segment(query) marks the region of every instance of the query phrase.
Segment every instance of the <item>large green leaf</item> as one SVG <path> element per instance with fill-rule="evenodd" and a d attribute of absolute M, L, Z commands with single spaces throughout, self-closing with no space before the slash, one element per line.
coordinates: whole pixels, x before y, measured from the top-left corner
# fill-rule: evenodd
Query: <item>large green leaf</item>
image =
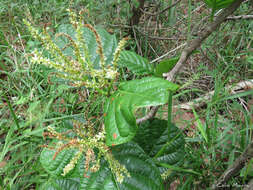
<path fill-rule="evenodd" d="M 97 31 L 101 38 L 103 50 L 104 50 L 104 54 L 106 58 L 106 64 L 111 64 L 112 60 L 113 60 L 113 56 L 117 46 L 117 41 L 115 36 L 110 34 L 106 31 L 105 30 L 100 28 L 96 28 Z M 91 62 L 93 63 L 96 68 L 98 68 L 100 59 L 99 55 L 97 52 L 97 45 L 95 37 L 93 33 L 88 28 L 84 27 L 83 30 L 83 34 L 87 48 L 89 52 Z M 55 39 L 56 43 L 60 48 L 64 48 L 64 54 L 70 56 L 74 57 L 73 47 L 69 46 L 68 45 L 66 49 L 66 45 L 70 43 L 69 42 L 65 37 L 60 37 Z M 75 38 L 75 31 L 72 26 L 73 25 L 67 24 L 62 24 L 64 25 L 60 25 L 57 31 L 57 33 L 64 33 L 70 35 L 74 40 Z"/>
<path fill-rule="evenodd" d="M 50 179 L 38 189 L 41 190 L 79 190 L 79 188 L 80 184 L 79 179 L 74 179 L 76 178 L 70 179 L 72 178 L 68 179 L 64 179 L 58 178 L 60 179 L 54 178 L 52 178 Z"/>
<path fill-rule="evenodd" d="M 135 80 L 126 82 L 120 84 L 118 92 L 109 98 L 107 100 L 104 107 L 105 118 L 106 140 L 107 145 L 110 146 L 124 143 L 129 141 L 135 136 L 137 128 L 136 119 L 134 115 L 134 111 L 138 108 L 148 106 L 154 106 L 164 104 L 168 101 L 168 90 L 175 91 L 179 86 L 161 78 L 153 77 L 147 77 L 139 80 Z"/>
<path fill-rule="evenodd" d="M 53 157 L 54 157 L 56 150 L 45 148 L 42 152 L 40 156 L 40 161 L 43 166 L 48 173 L 53 176 L 61 176 L 62 173 L 63 175 L 63 170 L 64 168 L 70 161 L 73 157 L 77 151 L 76 149 L 65 149 L 58 153 L 54 160 Z M 68 173 L 67 176 L 78 177 L 79 177 L 79 174 L 77 169 L 76 167 Z"/>
<path fill-rule="evenodd" d="M 152 74 L 154 71 L 153 67 L 146 58 L 144 58 L 134 52 L 128 51 L 122 51 L 120 55 L 120 58 L 118 64 L 121 66 L 126 67 L 134 73 L 134 74 L 139 75 L 148 74 Z"/>
<path fill-rule="evenodd" d="M 152 159 L 145 153 L 137 143 L 131 142 L 125 144 L 116 146 L 112 148 L 112 152 L 115 158 L 123 165 L 124 165 L 130 174 L 131 177 L 125 177 L 122 183 L 118 183 L 115 178 L 108 166 L 107 162 L 102 159 L 100 169 L 95 173 L 85 171 L 85 164 L 84 157 L 81 158 L 77 164 L 75 170 L 79 172 L 79 176 L 77 179 L 75 173 L 72 172 L 67 178 L 63 178 L 59 176 L 58 178 L 52 178 L 39 189 L 46 190 L 59 190 L 62 188 L 63 190 L 67 189 L 78 190 L 163 190 L 163 183 L 160 174 L 159 170 L 156 166 Z M 42 164 L 45 169 L 52 172 L 52 168 L 44 161 L 42 161 Z M 51 150 L 46 148 L 42 151 L 45 153 L 40 156 L 51 155 Z M 72 153 L 72 149 L 66 149 L 64 154 L 68 155 Z M 54 166 L 54 160 L 53 162 L 50 156 L 48 159 Z M 62 163 L 56 165 L 67 165 L 63 159 Z M 59 159 L 56 163 L 60 163 Z M 59 166 L 55 168 L 58 170 Z M 55 173 L 61 173 L 60 171 Z M 50 152 L 47 154 L 45 152 Z"/>
<path fill-rule="evenodd" d="M 112 149 L 112 151 L 115 157 L 121 164 L 125 165 L 131 176 L 130 178 L 128 177 L 125 178 L 122 184 L 119 184 L 120 190 L 131 190 L 163 190 L 163 183 L 158 169 L 153 161 L 143 150 L 138 144 L 133 142 L 128 143 L 116 146 Z"/>
<path fill-rule="evenodd" d="M 85 165 L 81 164 L 79 170 L 81 179 L 80 180 L 80 190 L 117 190 L 117 184 L 113 177 L 113 175 L 108 167 L 108 166 L 105 161 L 102 161 L 99 171 L 95 172 L 96 173 L 87 172 L 84 170 L 84 166 Z M 86 177 L 83 177 L 85 173 Z"/>
<path fill-rule="evenodd" d="M 155 119 L 151 121 L 147 121 L 140 125 L 134 141 L 138 143 L 150 157 L 154 157 L 157 162 L 165 163 L 171 165 L 179 165 L 183 162 L 185 152 L 184 151 L 184 147 L 185 141 L 182 133 L 173 123 L 170 127 L 170 134 L 168 135 L 167 121 L 165 120 Z M 164 151 L 160 154 L 157 153 L 164 147 Z M 163 172 L 165 171 L 165 168 L 160 167 L 160 171 Z"/>
<path fill-rule="evenodd" d="M 132 177 L 125 177 L 123 182 L 121 184 L 116 181 L 111 172 L 107 166 L 107 164 L 102 166 L 98 172 L 94 173 L 89 173 L 89 178 L 85 178 L 81 179 L 81 184 L 80 189 L 85 190 L 124 190 L 163 190 L 163 185 L 158 168 L 156 167 L 154 163 L 136 143 L 130 142 L 132 143 L 127 143 L 122 145 L 116 146 L 112 148 L 112 152 L 115 158 L 122 164 L 126 167 L 131 176 Z M 80 171 L 83 173 L 83 170 Z"/>

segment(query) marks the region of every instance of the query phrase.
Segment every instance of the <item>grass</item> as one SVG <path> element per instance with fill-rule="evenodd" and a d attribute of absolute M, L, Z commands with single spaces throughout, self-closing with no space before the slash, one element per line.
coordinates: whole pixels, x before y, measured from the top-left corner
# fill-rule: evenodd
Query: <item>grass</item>
<path fill-rule="evenodd" d="M 47 125 L 59 125 L 61 121 L 67 121 L 73 118 L 83 119 L 86 113 L 90 117 L 100 114 L 100 100 L 96 99 L 91 102 L 85 102 L 85 93 L 81 89 L 71 88 L 52 77 L 52 71 L 42 65 L 31 65 L 24 55 L 38 45 L 32 40 L 21 19 L 29 17 L 28 10 L 33 18 L 36 26 L 52 28 L 52 33 L 62 23 L 66 22 L 66 10 L 69 1 L 50 0 L 46 1 L 12 0 L 0 1 L 0 135 L 0 189 L 35 189 L 47 180 L 48 174 L 41 166 L 39 160 L 42 145 L 47 142 L 43 139 L 42 133 Z M 177 76 L 177 83 L 182 84 L 188 83 L 179 93 L 175 101 L 179 103 L 189 101 L 204 94 L 208 91 L 215 90 L 214 97 L 202 108 L 198 109 L 195 113 L 201 132 L 196 129 L 195 120 L 188 121 L 184 129 L 186 140 L 186 157 L 182 172 L 178 171 L 169 181 L 177 185 L 177 189 L 190 189 L 194 188 L 205 189 L 211 185 L 222 173 L 244 150 L 252 138 L 252 124 L 253 105 L 249 103 L 252 98 L 249 93 L 243 94 L 239 98 L 231 95 L 224 87 L 246 79 L 252 79 L 253 69 L 252 62 L 247 62 L 253 57 L 252 48 L 252 40 L 253 22 L 243 21 L 230 21 L 222 25 L 220 29 L 209 37 L 203 45 L 200 52 L 192 56 L 188 63 L 192 66 L 187 67 Z M 151 59 L 166 52 L 180 44 L 191 29 L 191 21 L 208 13 L 205 9 L 201 12 L 189 12 L 199 6 L 200 2 L 190 4 L 184 2 L 175 9 L 169 13 L 169 18 L 163 15 L 150 19 L 149 23 L 141 21 L 138 27 L 150 36 L 174 36 L 179 39 L 166 41 L 151 39 L 137 32 L 137 38 L 132 40 L 130 48 L 134 49 L 136 43 L 140 44 L 142 54 Z M 86 8 L 89 16 L 88 21 L 104 27 L 116 33 L 119 39 L 127 33 L 122 23 L 127 24 L 131 8 L 127 3 L 122 5 L 115 2 L 98 3 L 93 1 L 78 0 L 74 2 L 73 7 L 77 9 Z M 230 184 L 246 182 L 251 178 L 244 176 L 231 179 Z M 243 14 L 249 10 L 249 5 L 245 4 L 236 13 Z M 87 106 L 91 106 L 94 110 L 91 114 L 85 112 Z M 181 20 L 173 20 L 172 15 L 177 15 Z M 189 173 L 183 173 L 184 169 L 194 171 Z M 185 12 L 191 17 L 183 17 Z M 177 30 L 170 25 L 178 25 Z M 119 20 L 112 19 L 119 16 Z M 202 174 L 196 176 L 195 172 Z M 115 8 L 109 12 L 111 7 Z M 153 11 L 151 7 L 148 11 Z"/>

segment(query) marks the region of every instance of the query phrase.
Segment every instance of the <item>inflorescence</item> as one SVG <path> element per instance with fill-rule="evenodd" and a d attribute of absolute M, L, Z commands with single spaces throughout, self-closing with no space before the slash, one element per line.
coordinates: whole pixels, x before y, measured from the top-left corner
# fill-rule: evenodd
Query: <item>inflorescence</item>
<path fill-rule="evenodd" d="M 120 53 L 126 44 L 127 38 L 122 39 L 119 43 L 114 53 L 112 62 L 110 65 L 106 65 L 106 58 L 102 44 L 101 38 L 94 27 L 89 24 L 84 24 L 84 19 L 69 9 L 70 22 L 75 30 L 75 36 L 73 39 L 70 35 L 63 33 L 59 33 L 54 36 L 57 38 L 64 37 L 70 42 L 66 45 L 71 47 L 73 50 L 74 56 L 68 56 L 63 53 L 63 49 L 57 46 L 45 27 L 41 33 L 30 22 L 24 19 L 24 21 L 33 38 L 39 40 L 47 53 L 47 57 L 43 52 L 36 49 L 30 54 L 32 63 L 43 64 L 57 70 L 57 76 L 61 78 L 69 80 L 73 86 L 79 87 L 84 86 L 89 89 L 93 89 L 94 91 L 106 96 L 110 95 L 110 91 L 114 82 L 117 80 L 117 64 L 119 60 Z M 77 150 L 75 154 L 70 161 L 64 168 L 62 174 L 64 176 L 74 169 L 76 165 L 80 160 L 83 155 L 85 158 L 85 169 L 84 178 L 88 171 L 95 172 L 99 170 L 101 157 L 102 157 L 107 161 L 112 172 L 116 177 L 117 181 L 121 183 L 125 176 L 130 176 L 126 168 L 117 161 L 113 156 L 109 148 L 105 143 L 105 131 L 103 127 L 96 135 L 89 131 L 93 126 L 91 125 L 88 126 L 88 131 L 79 123 L 74 122 L 77 127 L 73 129 L 76 134 L 76 138 L 70 138 L 63 133 L 59 133 L 53 127 L 48 127 L 48 132 L 44 132 L 44 136 L 57 139 L 58 143 L 53 147 L 46 145 L 44 147 L 55 150 L 55 153 L 52 159 L 55 159 L 61 151 L 71 148 Z M 100 65 L 99 69 L 96 69 L 91 61 L 88 49 L 83 34 L 83 27 L 87 27 L 94 34 L 97 45 L 97 51 L 96 51 L 100 58 Z M 98 154 L 93 151 L 98 149 Z"/>

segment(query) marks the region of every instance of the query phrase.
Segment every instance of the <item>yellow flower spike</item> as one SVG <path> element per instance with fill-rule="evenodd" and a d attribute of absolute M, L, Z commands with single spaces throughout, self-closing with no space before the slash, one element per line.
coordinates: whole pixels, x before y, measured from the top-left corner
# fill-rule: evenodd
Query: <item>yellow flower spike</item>
<path fill-rule="evenodd" d="M 75 54 L 76 57 L 80 65 L 81 64 L 84 62 L 81 57 L 80 50 L 77 44 L 72 38 L 71 36 L 65 33 L 58 33 L 57 35 L 56 33 L 56 38 L 63 36 L 67 38 L 72 46 L 73 46 Z"/>
<path fill-rule="evenodd" d="M 115 71 L 117 68 L 117 63 L 119 59 L 120 53 L 124 48 L 125 45 L 128 39 L 128 37 L 123 38 L 120 42 L 119 42 L 117 47 L 114 53 L 114 55 L 113 59 L 112 64 L 114 68 Z"/>
<path fill-rule="evenodd" d="M 77 152 L 76 153 L 69 163 L 70 164 L 68 164 L 64 167 L 63 172 L 61 175 L 64 176 L 70 172 L 71 170 L 75 168 L 75 166 L 81 157 L 83 152 L 83 151 L 80 150 Z"/>
<path fill-rule="evenodd" d="M 101 39 L 99 35 L 93 26 L 89 24 L 85 24 L 84 26 L 88 28 L 94 33 L 95 37 L 98 47 L 98 52 L 97 52 L 100 56 L 100 63 L 103 71 L 105 68 L 105 57 L 103 52 L 102 43 Z"/>
<path fill-rule="evenodd" d="M 32 27 L 28 21 L 24 20 L 24 21 L 32 35 L 35 38 L 42 42 L 42 44 L 45 48 L 49 54 L 49 57 L 44 57 L 42 52 L 34 51 L 31 60 L 34 63 L 41 63 L 54 68 L 61 72 L 56 74 L 58 76 L 71 81 L 72 85 L 78 87 L 82 86 L 86 86 L 88 88 L 92 88 L 103 95 L 109 95 L 118 73 L 117 70 L 117 64 L 120 54 L 123 49 L 126 43 L 127 37 L 120 41 L 114 53 L 113 58 L 112 66 L 106 66 L 106 59 L 102 45 L 102 40 L 95 28 L 89 24 L 84 24 L 84 20 L 82 16 L 78 16 L 70 9 L 68 9 L 71 24 L 74 26 L 75 32 L 75 38 L 69 35 L 64 33 L 60 33 L 55 36 L 58 37 L 64 37 L 68 39 L 68 42 L 66 46 L 62 48 L 58 47 L 53 40 L 46 30 L 40 33 L 36 28 Z M 85 42 L 83 31 L 84 26 L 88 28 L 94 34 L 97 45 L 97 53 L 100 57 L 100 70 L 96 69 L 94 65 L 91 61 L 88 48 Z M 68 47 L 73 48 L 74 56 L 68 56 L 64 54 L 64 48 Z"/>

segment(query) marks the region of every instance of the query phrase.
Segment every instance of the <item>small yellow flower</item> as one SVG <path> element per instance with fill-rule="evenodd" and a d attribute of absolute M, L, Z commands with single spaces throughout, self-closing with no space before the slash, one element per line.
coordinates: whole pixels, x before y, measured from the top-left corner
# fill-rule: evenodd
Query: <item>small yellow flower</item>
<path fill-rule="evenodd" d="M 77 151 L 74 157 L 73 157 L 69 163 L 69 164 L 66 165 L 63 170 L 62 176 L 64 176 L 69 173 L 72 169 L 74 169 L 75 166 L 80 158 L 82 154 L 82 151 L 78 151 L 78 153 Z"/>

